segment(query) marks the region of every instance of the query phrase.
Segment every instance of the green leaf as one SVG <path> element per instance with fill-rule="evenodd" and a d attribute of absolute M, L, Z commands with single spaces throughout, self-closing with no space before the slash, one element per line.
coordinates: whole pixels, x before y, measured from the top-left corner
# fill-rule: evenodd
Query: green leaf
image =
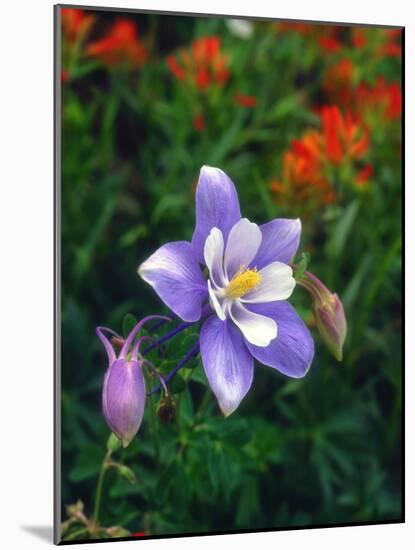
<path fill-rule="evenodd" d="M 339 257 L 343 250 L 359 210 L 360 203 L 357 199 L 348 205 L 337 223 L 331 230 L 331 237 L 328 242 L 327 247 L 327 252 L 331 258 L 335 258 Z"/>
<path fill-rule="evenodd" d="M 169 342 L 167 349 L 167 355 L 169 360 L 173 360 L 180 361 L 186 355 L 199 339 L 199 334 L 192 328 L 184 332 L 184 334 L 177 337 Z"/>
<path fill-rule="evenodd" d="M 227 481 L 231 478 L 231 469 L 229 457 L 219 443 L 210 447 L 207 454 L 207 463 L 209 476 L 213 487 L 216 491 L 221 486 L 226 486 Z"/>
<path fill-rule="evenodd" d="M 203 367 L 200 361 L 199 360 L 194 371 L 192 375 L 192 381 L 202 384 L 205 386 L 208 386 L 208 381 L 205 374 Z"/>
<path fill-rule="evenodd" d="M 294 276 L 296 280 L 297 280 L 302 277 L 308 266 L 310 261 L 310 254 L 305 252 L 303 252 L 295 270 L 294 271 Z"/>
<path fill-rule="evenodd" d="M 69 479 L 74 482 L 80 482 L 97 476 L 100 470 L 104 456 L 104 452 L 102 448 L 97 445 L 91 444 L 84 444 L 76 458 L 74 467 L 72 469 L 69 474 Z"/>
<path fill-rule="evenodd" d="M 131 313 L 127 313 L 124 317 L 122 323 L 122 333 L 124 337 L 125 339 L 137 323 L 137 318 Z"/>
<path fill-rule="evenodd" d="M 152 213 L 152 223 L 157 224 L 168 211 L 169 216 L 173 216 L 179 212 L 183 211 L 188 204 L 188 199 L 186 195 L 180 194 L 173 195 L 171 194 L 167 194 L 162 196 L 158 202 Z"/>
<path fill-rule="evenodd" d="M 190 391 L 185 391 L 181 397 L 180 409 L 179 410 L 180 420 L 184 422 L 191 422 L 193 419 L 194 411 L 193 407 L 193 403 Z"/>
<path fill-rule="evenodd" d="M 181 393 L 185 390 L 187 385 L 185 381 L 179 373 L 174 376 L 174 377 L 169 384 L 170 389 L 173 394 L 177 394 Z"/>
<path fill-rule="evenodd" d="M 147 226 L 143 224 L 140 224 L 134 227 L 133 227 L 128 231 L 122 235 L 119 242 L 121 247 L 128 247 L 136 244 L 140 239 L 144 238 L 148 235 L 149 231 Z"/>

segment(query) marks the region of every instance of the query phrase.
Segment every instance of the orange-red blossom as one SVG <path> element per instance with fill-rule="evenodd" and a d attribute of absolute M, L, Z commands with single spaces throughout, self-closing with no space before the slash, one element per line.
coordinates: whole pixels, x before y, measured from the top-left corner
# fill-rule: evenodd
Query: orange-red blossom
<path fill-rule="evenodd" d="M 272 181 L 270 185 L 271 190 L 279 194 L 279 200 L 302 203 L 305 207 L 316 204 L 327 204 L 335 201 L 336 196 L 330 178 L 331 171 L 344 163 L 349 163 L 362 158 L 368 149 L 369 143 L 369 134 L 360 121 L 354 118 L 349 112 L 343 115 L 337 106 L 324 106 L 320 111 L 321 129 L 306 131 L 301 138 L 293 140 L 289 149 L 284 153 L 282 175 L 281 181 L 277 180 Z M 372 173 L 372 168 L 368 165 L 358 172 L 357 182 L 360 186 L 365 183 Z"/>
<path fill-rule="evenodd" d="M 329 68 L 324 76 L 323 87 L 329 99 L 365 119 L 372 113 L 386 121 L 396 119 L 401 116 L 402 108 L 402 96 L 401 87 L 398 81 L 387 82 L 384 77 L 379 76 L 374 84 L 370 84 L 362 82 L 356 86 L 354 85 L 355 73 L 355 68 L 353 63 L 350 59 L 344 58 Z"/>
<path fill-rule="evenodd" d="M 133 21 L 125 18 L 118 18 L 107 35 L 101 39 L 93 42 L 88 45 L 86 49 L 86 54 L 101 60 L 106 64 L 112 66 L 126 63 L 135 67 L 144 63 L 147 57 L 147 50 L 139 38 L 137 26 Z"/>
<path fill-rule="evenodd" d="M 197 39 L 192 42 L 190 49 L 181 49 L 176 56 L 172 55 L 167 58 L 167 65 L 174 76 L 179 80 L 193 85 L 202 90 L 206 89 L 213 84 L 223 85 L 229 79 L 228 57 L 221 52 L 221 45 L 219 36 L 210 36 Z"/>
<path fill-rule="evenodd" d="M 93 15 L 88 13 L 81 9 L 69 8 L 61 8 L 61 22 L 62 30 L 65 36 L 70 42 L 74 42 L 88 31 L 94 22 L 95 18 Z"/>

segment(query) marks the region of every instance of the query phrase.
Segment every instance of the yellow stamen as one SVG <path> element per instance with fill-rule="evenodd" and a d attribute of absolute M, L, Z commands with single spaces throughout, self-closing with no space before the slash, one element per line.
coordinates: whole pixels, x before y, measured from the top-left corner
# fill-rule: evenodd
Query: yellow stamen
<path fill-rule="evenodd" d="M 261 276 L 256 267 L 252 269 L 248 268 L 244 270 L 242 265 L 238 272 L 234 276 L 225 290 L 225 295 L 229 298 L 234 299 L 242 297 L 258 285 L 261 281 Z"/>

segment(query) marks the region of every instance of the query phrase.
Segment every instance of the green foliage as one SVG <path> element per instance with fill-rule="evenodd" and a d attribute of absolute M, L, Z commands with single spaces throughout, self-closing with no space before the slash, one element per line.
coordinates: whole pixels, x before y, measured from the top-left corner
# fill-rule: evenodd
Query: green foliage
<path fill-rule="evenodd" d="M 149 286 L 137 276 L 137 266 L 164 242 L 191 239 L 194 223 L 194 186 L 202 164 L 216 165 L 226 171 L 236 183 L 244 216 L 261 224 L 274 217 L 296 217 L 299 213 L 277 202 L 268 185 L 281 171 L 283 154 L 295 137 L 319 124 L 312 107 L 321 92 L 323 73 L 332 63 L 331 56 L 295 32 L 277 33 L 270 23 L 258 22 L 249 41 L 234 37 L 221 19 L 133 15 L 149 50 L 148 63 L 129 72 L 78 56 L 71 60 L 71 80 L 62 87 L 62 506 L 81 499 L 89 518 L 93 512 L 95 488 L 108 441 L 108 429 L 101 413 L 101 389 L 107 360 L 94 331 L 97 325 L 108 325 L 125 337 L 139 318 L 168 312 Z M 120 449 L 113 435 L 107 448 L 114 452 L 116 465 L 109 468 L 104 479 L 100 520 L 102 526 L 122 526 L 115 533 L 144 531 L 150 535 L 400 519 L 401 515 L 402 458 L 401 453 L 401 192 L 400 123 L 395 121 L 388 126 L 378 121 L 371 134 L 370 160 L 376 171 L 369 192 L 358 192 L 347 180 L 334 204 L 320 207 L 304 219 L 298 271 L 309 269 L 342 298 L 349 326 L 342 364 L 337 363 L 323 347 L 314 329 L 307 294 L 297 287 L 291 300 L 316 336 L 316 356 L 307 377 L 294 381 L 267 367 L 257 365 L 253 387 L 236 412 L 224 419 L 210 390 L 199 357 L 190 360 L 170 384 L 176 409 L 167 423 L 157 417 L 160 395 L 149 397 L 141 429 L 127 449 Z M 168 72 L 165 57 L 206 34 L 220 34 L 223 50 L 229 53 L 231 79 L 226 85 L 201 92 L 178 81 Z M 381 30 L 367 29 L 372 55 L 346 49 L 361 76 L 374 82 L 380 73 L 390 80 L 400 79 L 399 58 L 387 58 L 377 65 L 373 62 Z M 191 327 L 147 356 L 162 375 L 170 372 L 196 342 L 198 327 Z M 233 100 L 236 92 L 255 95 L 256 108 L 245 108 Z M 73 524 L 67 538 L 86 538 L 86 527 Z M 206 128 L 199 133 L 192 124 L 195 114 L 203 111 Z M 160 380 L 148 371 L 148 388 L 154 388 Z M 151 335 L 159 338 L 169 330 L 168 322 Z M 96 34 L 106 28 L 97 12 Z"/>

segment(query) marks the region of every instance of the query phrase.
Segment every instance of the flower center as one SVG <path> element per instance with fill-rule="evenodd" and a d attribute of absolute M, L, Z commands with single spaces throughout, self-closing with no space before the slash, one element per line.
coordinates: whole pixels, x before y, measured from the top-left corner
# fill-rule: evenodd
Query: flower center
<path fill-rule="evenodd" d="M 225 295 L 229 298 L 234 299 L 242 297 L 258 285 L 261 281 L 261 276 L 256 267 L 252 269 L 246 268 L 248 269 L 243 270 L 242 265 L 238 272 L 234 276 L 228 285 L 225 290 Z"/>

